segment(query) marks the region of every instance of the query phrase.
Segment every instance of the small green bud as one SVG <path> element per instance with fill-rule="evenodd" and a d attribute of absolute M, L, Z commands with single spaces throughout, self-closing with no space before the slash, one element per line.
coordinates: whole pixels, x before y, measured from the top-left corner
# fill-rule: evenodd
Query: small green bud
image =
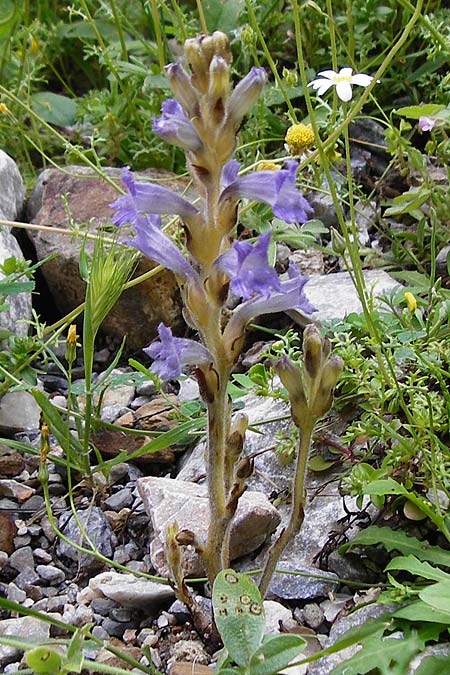
<path fill-rule="evenodd" d="M 347 246 L 344 238 L 335 228 L 331 227 L 331 245 L 333 252 L 337 255 L 343 256 L 347 250 Z"/>
<path fill-rule="evenodd" d="M 40 646 L 26 652 L 24 658 L 27 665 L 32 669 L 34 673 L 46 673 L 50 675 L 57 675 L 60 671 L 62 660 L 60 655 L 54 649 L 44 646 Z"/>

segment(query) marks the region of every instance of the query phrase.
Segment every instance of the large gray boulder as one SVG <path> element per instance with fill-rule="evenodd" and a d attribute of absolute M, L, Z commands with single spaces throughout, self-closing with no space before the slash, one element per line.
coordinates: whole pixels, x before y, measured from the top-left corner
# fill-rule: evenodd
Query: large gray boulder
<path fill-rule="evenodd" d="M 0 150 L 0 220 L 15 221 L 20 215 L 23 207 L 24 191 L 23 181 L 17 166 L 13 159 L 2 150 Z M 27 335 L 29 326 L 27 322 L 31 319 L 31 292 L 25 292 L 6 297 L 7 308 L 0 312 L 0 328 L 21 336 Z M 23 260 L 24 256 L 16 239 L 8 226 L 0 224 L 0 264 L 3 264 L 6 259 L 12 257 Z M 0 280 L 5 276 L 0 273 Z"/>

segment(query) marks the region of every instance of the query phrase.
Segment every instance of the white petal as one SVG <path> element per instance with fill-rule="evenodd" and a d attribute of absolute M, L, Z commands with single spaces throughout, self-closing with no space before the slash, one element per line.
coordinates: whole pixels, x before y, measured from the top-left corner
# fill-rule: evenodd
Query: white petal
<path fill-rule="evenodd" d="M 344 67 L 346 68 L 341 68 L 338 74 L 338 77 L 341 78 L 348 78 L 350 79 L 352 77 L 353 69 L 348 67 Z"/>
<path fill-rule="evenodd" d="M 315 81 L 319 84 L 314 85 L 314 89 L 316 90 L 318 96 L 321 96 L 333 86 L 334 84 L 331 80 L 327 80 L 323 79 L 325 80 Z"/>
<path fill-rule="evenodd" d="M 354 74 L 351 79 L 351 83 L 354 84 L 365 87 L 369 86 L 373 78 L 370 76 L 366 74 Z"/>
<path fill-rule="evenodd" d="M 342 101 L 347 102 L 351 100 L 352 96 L 352 89 L 350 83 L 347 81 L 342 81 L 337 83 L 336 88 L 336 92 L 338 96 Z"/>
<path fill-rule="evenodd" d="M 326 78 L 330 80 L 334 80 L 337 76 L 338 75 L 335 71 L 331 70 L 326 70 L 318 73 L 318 75 Z"/>

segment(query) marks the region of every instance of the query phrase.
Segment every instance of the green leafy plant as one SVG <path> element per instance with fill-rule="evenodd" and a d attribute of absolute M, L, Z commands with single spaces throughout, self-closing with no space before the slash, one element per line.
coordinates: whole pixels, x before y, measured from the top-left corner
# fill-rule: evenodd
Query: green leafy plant
<path fill-rule="evenodd" d="M 231 673 L 246 675 L 274 675 L 298 656 L 305 646 L 305 640 L 298 635 L 282 634 L 264 634 L 264 611 L 261 595 L 256 585 L 248 575 L 238 573 L 231 569 L 225 569 L 219 573 L 214 581 L 212 599 L 215 622 L 224 646 L 217 666 L 214 672 L 218 675 L 227 675 Z M 236 667 L 230 667 L 233 662 Z"/>

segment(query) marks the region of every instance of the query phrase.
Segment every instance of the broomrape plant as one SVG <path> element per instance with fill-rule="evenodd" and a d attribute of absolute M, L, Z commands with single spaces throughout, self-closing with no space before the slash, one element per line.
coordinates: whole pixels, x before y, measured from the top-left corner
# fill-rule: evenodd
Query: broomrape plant
<path fill-rule="evenodd" d="M 135 235 L 125 241 L 145 255 L 174 272 L 180 285 L 186 322 L 199 335 L 199 341 L 175 337 L 168 326 L 159 325 L 159 339 L 143 350 L 154 360 L 150 369 L 162 379 L 178 378 L 185 366 L 193 366 L 208 413 L 207 472 L 210 524 L 206 541 L 198 541 L 191 531 L 178 532 L 175 523 L 168 528 L 167 556 L 179 594 L 187 600 L 180 559 L 179 545 L 192 544 L 203 558 L 209 580 L 213 582 L 220 571 L 229 567 L 229 534 L 230 524 L 253 467 L 252 462 L 244 453 L 244 438 L 248 421 L 245 414 L 238 414 L 233 420 L 227 389 L 228 381 L 243 344 L 246 326 L 256 316 L 296 308 L 310 315 L 314 310 L 303 293 L 307 279 L 291 264 L 285 279 L 280 278 L 268 261 L 269 233 L 261 234 L 254 243 L 235 240 L 238 206 L 242 198 L 270 204 L 274 215 L 288 223 L 304 223 L 312 209 L 296 186 L 297 161 L 290 159 L 282 169 L 254 171 L 240 176 L 238 162 L 233 158 L 237 133 L 244 116 L 258 98 L 267 79 L 263 68 L 255 67 L 233 88 L 230 79 L 230 51 L 227 37 L 220 31 L 211 35 L 187 40 L 184 49 L 190 75 L 179 62 L 166 66 L 166 74 L 175 97 L 163 102 L 161 116 L 153 121 L 153 131 L 167 141 L 182 148 L 186 152 L 187 165 L 199 197 L 195 205 L 166 187 L 136 181 L 128 167 L 121 175 L 127 191 L 111 205 L 114 210 L 112 221 L 117 226 L 131 223 Z M 285 535 L 276 542 L 261 581 L 264 590 L 287 538 L 300 526 L 304 494 L 303 477 L 312 429 L 316 421 L 331 405 L 332 392 L 341 369 L 340 359 L 329 359 L 329 347 L 312 325 L 305 336 L 305 361 L 301 369 L 285 358 L 279 365 L 279 374 L 290 395 L 294 419 L 302 432 L 292 518 Z M 161 229 L 161 214 L 179 215 L 184 227 L 187 257 Z M 226 305 L 230 296 L 240 301 L 232 312 Z"/>

